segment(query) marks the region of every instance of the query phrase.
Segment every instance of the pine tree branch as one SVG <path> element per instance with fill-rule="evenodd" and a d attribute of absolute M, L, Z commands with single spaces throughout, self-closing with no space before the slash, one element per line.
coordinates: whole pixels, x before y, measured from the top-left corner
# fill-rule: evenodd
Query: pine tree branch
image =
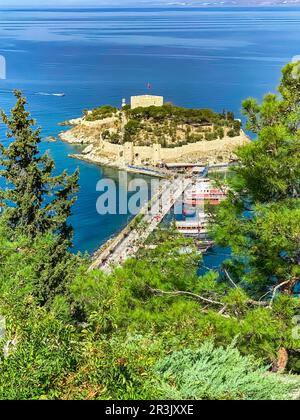
<path fill-rule="evenodd" d="M 239 288 L 235 282 L 233 281 L 232 277 L 231 277 L 226 269 L 223 270 L 226 276 L 229 280 L 232 285 L 237 289 Z"/>
<path fill-rule="evenodd" d="M 207 303 L 224 307 L 224 303 L 205 298 L 204 297 L 190 292 L 184 291 L 180 291 L 168 292 L 158 289 L 154 289 L 148 286 L 149 290 L 153 293 L 156 294 L 174 296 L 190 296 L 198 300 L 200 300 L 206 303 Z"/>
<path fill-rule="evenodd" d="M 269 305 L 270 308 L 272 308 L 276 295 L 277 291 L 284 286 L 290 283 L 290 280 L 286 281 L 285 281 L 279 284 L 275 287 L 274 287 L 272 296 L 271 301 Z"/>
<path fill-rule="evenodd" d="M 204 297 L 194 293 L 185 291 L 180 291 L 168 292 L 158 289 L 154 289 L 148 286 L 149 291 L 152 293 L 160 295 L 179 296 L 189 296 L 209 304 L 214 305 L 222 306 L 223 307 L 220 312 L 221 314 L 225 312 L 227 308 L 224 304 L 224 303 L 210 299 Z M 253 306 L 266 307 L 270 307 L 270 306 L 269 302 L 263 301 L 257 301 L 250 299 L 246 301 L 246 304 Z"/>

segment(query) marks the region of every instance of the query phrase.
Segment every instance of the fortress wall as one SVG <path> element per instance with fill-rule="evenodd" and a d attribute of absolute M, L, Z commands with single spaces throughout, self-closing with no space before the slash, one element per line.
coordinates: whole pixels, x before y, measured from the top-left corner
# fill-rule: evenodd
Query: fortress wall
<path fill-rule="evenodd" d="M 124 150 L 123 151 L 124 147 L 121 145 L 113 144 L 109 142 L 105 141 L 101 141 L 99 145 L 99 152 L 103 151 L 104 153 L 104 154 L 108 155 L 110 154 L 114 156 L 115 157 L 119 157 Z"/>
<path fill-rule="evenodd" d="M 144 162 L 154 163 L 155 162 L 153 150 L 153 147 L 141 146 L 134 146 L 133 149 L 133 163 L 137 164 L 141 164 Z"/>
<path fill-rule="evenodd" d="M 149 161 L 149 163 L 154 163 L 155 159 L 154 158 L 154 148 L 145 146 L 134 146 L 133 143 L 126 143 L 123 145 L 118 145 L 110 143 L 106 141 L 101 141 L 98 148 L 98 152 L 107 155 L 111 155 L 115 158 L 124 158 L 125 163 L 130 164 L 140 164 L 144 161 Z M 159 157 L 156 161 L 157 162 L 159 161 Z"/>
<path fill-rule="evenodd" d="M 194 143 L 189 144 L 181 147 L 171 148 L 162 148 L 160 154 L 161 160 L 165 162 L 171 162 L 172 160 L 176 160 L 182 157 L 189 155 L 203 154 L 205 156 L 210 153 L 218 154 L 218 153 L 222 154 L 225 150 L 232 150 L 248 141 L 246 135 L 238 137 L 232 138 L 227 137 L 221 140 L 207 141 L 202 141 Z"/>
<path fill-rule="evenodd" d="M 249 142 L 248 137 L 243 133 L 240 137 L 230 138 L 228 137 L 221 140 L 207 141 L 202 141 L 175 148 L 162 148 L 158 143 L 151 146 L 136 146 L 132 143 L 126 143 L 123 145 L 118 145 L 110 143 L 106 141 L 101 141 L 96 152 L 120 161 L 126 164 L 135 165 L 140 165 L 144 163 L 147 163 L 155 165 L 162 162 L 174 162 L 181 158 L 184 159 L 186 157 L 198 159 L 212 157 L 225 156 L 233 152 L 235 148 Z"/>

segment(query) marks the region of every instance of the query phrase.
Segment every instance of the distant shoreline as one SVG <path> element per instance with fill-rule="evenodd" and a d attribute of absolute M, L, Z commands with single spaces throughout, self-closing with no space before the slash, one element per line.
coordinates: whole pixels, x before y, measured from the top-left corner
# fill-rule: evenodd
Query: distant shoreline
<path fill-rule="evenodd" d="M 295 9 L 300 7 L 300 0 L 296 3 L 291 2 L 289 3 L 282 2 L 266 4 L 262 3 L 254 4 L 250 3 L 241 5 L 235 4 L 202 4 L 182 4 L 178 3 L 178 4 L 170 2 L 170 4 L 152 4 L 136 5 L 130 4 L 122 6 L 120 5 L 109 5 L 95 6 L 91 5 L 79 6 L 53 6 L 49 5 L 41 6 L 1 6 L 1 10 L 22 11 L 45 11 L 49 10 L 68 11 L 73 10 L 71 11 L 97 10 L 102 11 L 114 9 L 117 10 L 142 10 L 149 9 L 166 10 L 175 9 L 182 10 L 197 9 L 201 10 L 210 9 L 247 9 L 251 8 L 255 9 L 272 9 L 276 8 Z"/>

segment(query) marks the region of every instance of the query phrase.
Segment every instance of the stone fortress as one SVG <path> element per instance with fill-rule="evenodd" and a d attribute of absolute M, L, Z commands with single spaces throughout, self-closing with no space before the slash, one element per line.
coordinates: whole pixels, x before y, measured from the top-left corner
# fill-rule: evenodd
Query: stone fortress
<path fill-rule="evenodd" d="M 117 116 L 96 121 L 85 121 L 83 118 L 69 122 L 74 126 L 71 130 L 60 134 L 61 140 L 71 143 L 86 144 L 87 146 L 81 155 L 74 155 L 80 159 L 121 168 L 125 168 L 129 166 L 156 166 L 164 164 L 180 162 L 201 162 L 201 164 L 214 163 L 222 163 L 229 162 L 235 158 L 234 149 L 250 141 L 242 130 L 239 137 L 226 137 L 220 140 L 202 141 L 172 148 L 165 148 L 158 144 L 153 144 L 149 146 L 138 146 L 131 142 L 126 142 L 123 144 L 114 144 L 101 138 L 101 133 L 105 130 L 113 131 Z M 131 108 L 157 106 L 161 107 L 164 103 L 164 97 L 160 96 L 146 95 L 131 97 Z M 122 107 L 126 106 L 126 101 L 124 98 L 122 102 Z M 125 120 L 122 124 L 127 124 Z"/>
<path fill-rule="evenodd" d="M 140 96 L 132 96 L 131 99 L 131 109 L 135 109 L 140 107 L 145 108 L 153 106 L 160 107 L 164 106 L 164 97 L 160 96 L 148 95 L 142 95 Z"/>

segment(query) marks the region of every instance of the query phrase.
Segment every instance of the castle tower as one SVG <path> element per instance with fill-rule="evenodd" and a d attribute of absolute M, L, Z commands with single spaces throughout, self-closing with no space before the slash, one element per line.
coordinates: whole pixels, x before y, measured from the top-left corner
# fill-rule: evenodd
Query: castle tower
<path fill-rule="evenodd" d="M 161 162 L 161 148 L 162 148 L 160 144 L 153 144 L 152 149 L 153 150 L 152 163 L 155 165 Z"/>
<path fill-rule="evenodd" d="M 124 160 L 126 164 L 132 165 L 134 162 L 134 146 L 132 142 L 126 142 L 124 145 Z"/>

